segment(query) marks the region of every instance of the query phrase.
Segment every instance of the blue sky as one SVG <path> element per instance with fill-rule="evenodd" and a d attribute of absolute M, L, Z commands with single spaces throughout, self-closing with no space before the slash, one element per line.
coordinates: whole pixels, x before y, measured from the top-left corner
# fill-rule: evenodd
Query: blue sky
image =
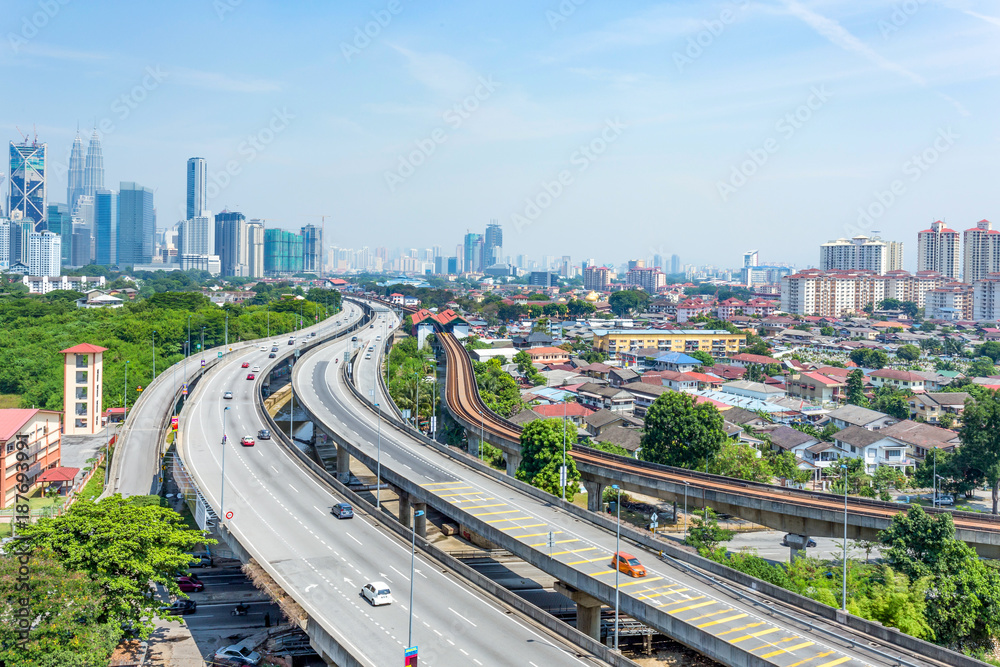
<path fill-rule="evenodd" d="M 159 226 L 168 226 L 183 216 L 185 160 L 196 155 L 208 159 L 213 212 L 227 207 L 291 230 L 327 215 L 328 243 L 343 246 L 443 247 L 449 255 L 467 229 L 480 232 L 495 217 L 504 225 L 506 252 L 618 262 L 655 253 L 680 255 L 684 262 L 737 266 L 745 249 L 760 249 L 762 260 L 816 265 L 820 242 L 878 229 L 884 238 L 906 242 L 906 268 L 916 267 L 916 233 L 938 217 L 963 230 L 985 217 L 1000 223 L 997 207 L 1000 8 L 996 2 L 781 0 L 717 2 L 417 2 L 410 0 L 340 3 L 314 1 L 208 0 L 149 3 L 66 0 L 8 0 L 3 15 L 0 67 L 5 90 L 0 125 L 8 141 L 34 126 L 49 146 L 52 202 L 65 200 L 65 164 L 78 121 L 86 137 L 95 122 L 102 127 L 107 184 L 132 180 L 155 189 Z"/>

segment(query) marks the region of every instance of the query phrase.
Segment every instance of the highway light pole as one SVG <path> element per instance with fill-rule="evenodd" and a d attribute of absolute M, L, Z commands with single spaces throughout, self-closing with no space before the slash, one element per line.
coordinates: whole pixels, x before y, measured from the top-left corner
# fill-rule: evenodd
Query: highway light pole
<path fill-rule="evenodd" d="M 191 335 L 191 315 L 189 312 L 188 321 L 188 329 L 187 342 L 186 357 L 190 355 L 190 347 L 191 343 L 190 339 Z"/>
<path fill-rule="evenodd" d="M 425 512 L 423 510 L 419 510 L 414 513 L 413 522 L 411 526 L 411 563 L 410 586 L 409 615 L 408 638 L 407 647 L 412 647 L 412 630 L 413 608 L 413 592 L 415 583 L 414 576 L 415 550 L 415 524 L 417 518 L 423 516 Z"/>
<path fill-rule="evenodd" d="M 842 588 L 842 611 L 846 612 L 846 595 L 847 573 L 847 513 L 848 507 L 847 490 L 848 486 L 847 481 L 847 466 L 841 463 L 840 467 L 844 472 L 844 535 L 843 546 L 844 554 Z"/>
<path fill-rule="evenodd" d="M 125 380 L 124 385 L 123 408 L 123 424 L 127 417 L 127 392 L 128 384 L 127 380 L 128 368 L 129 360 L 125 360 Z"/>
<path fill-rule="evenodd" d="M 690 485 L 688 481 L 684 481 L 685 489 L 684 512 L 684 540 L 686 543 L 687 535 L 687 516 L 688 512 L 687 507 L 688 507 L 687 503 L 688 491 Z"/>
<path fill-rule="evenodd" d="M 563 402 L 564 408 L 563 433 L 562 472 L 561 470 L 560 480 L 562 483 L 562 500 L 566 501 L 566 481 L 568 481 L 568 472 L 566 468 L 566 430 L 567 408 L 566 398 L 564 397 Z"/>
<path fill-rule="evenodd" d="M 484 448 L 484 444 L 483 440 L 484 436 L 484 415 L 480 410 L 479 414 L 481 418 L 481 436 L 479 444 L 479 455 L 480 460 L 484 460 L 484 454 L 483 452 Z"/>
<path fill-rule="evenodd" d="M 222 448 L 222 472 L 221 481 L 220 504 L 220 524 L 224 521 L 225 517 L 224 502 L 225 474 L 225 456 L 227 436 L 226 433 L 226 426 L 227 414 L 230 408 L 226 406 L 223 412 L 223 425 Z"/>
<path fill-rule="evenodd" d="M 224 339 L 224 353 L 228 352 L 228 323 L 229 315 L 227 311 L 225 318 L 225 327 L 224 332 L 225 330 Z"/>
<path fill-rule="evenodd" d="M 616 502 L 617 516 L 616 545 L 615 554 L 613 558 L 615 570 L 615 614 L 614 637 L 614 650 L 617 652 L 619 648 L 619 581 L 620 565 L 619 561 L 620 557 L 620 511 L 621 503 L 620 499 L 621 493 L 621 488 L 617 485 L 612 485 L 612 489 L 616 490 L 617 498 Z"/>
<path fill-rule="evenodd" d="M 154 381 L 156 377 L 155 368 L 155 354 L 156 356 L 155 347 L 155 340 L 156 330 L 153 330 L 152 335 L 152 378 Z"/>
<path fill-rule="evenodd" d="M 937 451 L 935 448 L 934 452 L 933 469 L 932 492 L 933 490 L 932 501 L 932 507 L 937 507 L 937 480 L 936 467 Z"/>
<path fill-rule="evenodd" d="M 381 420 L 381 412 L 379 403 L 374 403 L 378 413 L 377 422 L 377 468 L 376 491 L 376 509 L 380 509 L 380 466 L 381 444 L 380 432 Z"/>

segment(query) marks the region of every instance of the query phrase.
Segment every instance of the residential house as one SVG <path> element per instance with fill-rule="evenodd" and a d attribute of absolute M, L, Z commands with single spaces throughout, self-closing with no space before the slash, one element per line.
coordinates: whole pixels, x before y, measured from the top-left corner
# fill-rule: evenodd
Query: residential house
<path fill-rule="evenodd" d="M 522 336 L 516 336 L 512 337 L 513 346 L 519 350 L 541 347 L 545 347 L 552 346 L 553 342 L 553 338 L 547 334 L 542 332 L 532 332 Z"/>
<path fill-rule="evenodd" d="M 879 388 L 883 386 L 889 386 L 895 389 L 908 390 L 915 392 L 921 392 L 925 390 L 925 378 L 913 372 L 884 368 L 873 372 L 869 376 L 874 387 Z"/>
<path fill-rule="evenodd" d="M 786 391 L 776 386 L 763 383 L 746 381 L 747 380 L 736 380 L 721 385 L 720 391 L 725 393 L 757 399 L 763 401 L 786 396 Z"/>
<path fill-rule="evenodd" d="M 610 372 L 613 367 L 602 363 L 592 363 L 587 365 L 577 368 L 577 372 L 585 376 L 593 379 L 608 380 Z"/>
<path fill-rule="evenodd" d="M 605 409 L 618 413 L 629 414 L 633 412 L 635 399 L 632 394 L 619 388 L 610 386 L 604 386 L 592 383 L 586 383 L 579 388 L 577 392 L 579 402 L 583 405 L 596 410 Z"/>
<path fill-rule="evenodd" d="M 597 411 L 577 402 L 564 402 L 561 404 L 551 404 L 539 405 L 532 407 L 532 411 L 544 418 L 553 418 L 566 419 L 571 421 L 579 427 L 584 425 L 584 418 Z"/>
<path fill-rule="evenodd" d="M 895 442 L 907 445 L 913 460 L 909 465 L 913 465 L 925 459 L 928 451 L 935 449 L 947 452 L 953 452 L 960 445 L 959 434 L 951 430 L 909 420 L 905 420 L 879 431 L 881 435 L 891 438 Z"/>
<path fill-rule="evenodd" d="M 888 428 L 876 431 L 866 429 L 859 426 L 849 426 L 833 436 L 834 444 L 844 452 L 845 457 L 854 458 L 861 458 L 865 464 L 865 470 L 866 474 L 872 474 L 878 465 L 889 465 L 903 469 L 913 465 L 913 459 L 908 456 L 910 445 L 886 435 Z"/>
<path fill-rule="evenodd" d="M 24 474 L 23 482 L 31 492 L 40 484 L 39 478 L 44 471 L 58 467 L 61 459 L 61 413 L 57 411 L 37 409 L 0 409 L 0 454 L 2 462 L 2 473 L 0 477 L 0 507 L 9 508 L 13 506 L 19 482 L 18 475 Z"/>
<path fill-rule="evenodd" d="M 878 430 L 895 424 L 899 420 L 887 414 L 855 405 L 845 405 L 830 412 L 827 416 L 838 428 L 844 429 L 854 425 L 868 430 Z"/>
<path fill-rule="evenodd" d="M 754 364 L 763 366 L 771 364 L 782 365 L 779 360 L 769 356 L 744 353 L 740 353 L 732 356 L 728 359 L 731 365 L 742 367 L 744 368 L 749 365 Z"/>
<path fill-rule="evenodd" d="M 827 442 L 819 442 L 819 443 L 806 447 L 803 458 L 814 465 L 820 473 L 829 467 L 839 465 L 838 461 L 844 457 L 844 453 L 835 443 Z"/>
<path fill-rule="evenodd" d="M 570 359 L 570 354 L 565 350 L 555 347 L 536 347 L 525 350 L 530 357 L 533 364 L 538 364 L 547 365 L 568 363 Z"/>
<path fill-rule="evenodd" d="M 699 379 L 687 373 L 682 373 L 670 371 L 652 371 L 642 374 L 641 382 L 656 385 L 661 385 L 675 391 L 680 391 L 699 388 Z M 633 386 L 629 384 L 625 387 L 629 389 Z"/>
<path fill-rule="evenodd" d="M 626 414 L 605 409 L 601 409 L 589 415 L 584 418 L 584 426 L 596 441 L 601 441 L 600 436 L 609 428 L 613 426 L 618 426 L 628 428 L 637 428 L 642 425 L 642 421 Z"/>
<path fill-rule="evenodd" d="M 771 443 L 771 450 L 780 453 L 790 450 L 799 458 L 805 458 L 804 452 L 807 447 L 820 443 L 820 439 L 786 425 L 769 425 L 760 431 L 761 434 L 766 434 Z"/>
<path fill-rule="evenodd" d="M 642 433 L 638 429 L 625 427 L 617 424 L 613 424 L 603 429 L 599 436 L 591 438 L 596 442 L 613 444 L 622 447 L 630 452 L 636 452 L 641 446 Z"/>
<path fill-rule="evenodd" d="M 614 387 L 619 387 L 626 384 L 639 381 L 641 377 L 639 373 L 631 369 L 623 368 L 613 368 L 609 373 L 608 381 Z"/>
<path fill-rule="evenodd" d="M 828 377 L 817 372 L 804 372 L 790 375 L 787 381 L 787 392 L 789 396 L 803 398 L 819 404 L 833 403 L 841 400 L 846 388 L 846 383 L 840 380 Z"/>
<path fill-rule="evenodd" d="M 756 412 L 746 410 L 739 407 L 731 407 L 723 412 L 724 419 L 740 426 L 748 426 L 752 428 L 761 428 L 769 422 Z"/>
<path fill-rule="evenodd" d="M 671 371 L 679 373 L 688 373 L 703 365 L 699 360 L 679 352 L 669 352 L 655 357 L 654 364 L 654 370 L 661 370 Z"/>
<path fill-rule="evenodd" d="M 932 424 L 938 424 L 942 415 L 947 413 L 959 418 L 964 410 L 966 400 L 970 398 L 970 394 L 963 392 L 927 392 L 920 394 L 915 394 L 909 398 L 908 403 L 910 414 L 910 419 L 916 419 L 921 416 L 925 422 Z"/>
<path fill-rule="evenodd" d="M 644 418 L 649 406 L 660 396 L 665 393 L 671 391 L 668 387 L 661 385 L 648 384 L 644 382 L 636 382 L 625 385 L 624 389 L 634 397 L 634 413 L 636 417 Z"/>

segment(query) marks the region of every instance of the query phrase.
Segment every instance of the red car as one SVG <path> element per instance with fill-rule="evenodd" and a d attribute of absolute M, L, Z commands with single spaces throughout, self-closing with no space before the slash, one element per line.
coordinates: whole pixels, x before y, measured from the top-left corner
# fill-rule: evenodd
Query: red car
<path fill-rule="evenodd" d="M 248 374 L 246 379 L 249 380 L 255 380 L 255 374 L 253 373 L 249 373 L 251 374 Z"/>
<path fill-rule="evenodd" d="M 254 446 L 255 442 L 253 438 L 249 436 L 244 436 L 241 440 L 241 445 L 246 446 Z"/>
<path fill-rule="evenodd" d="M 195 577 L 189 575 L 187 576 L 183 576 L 177 577 L 176 581 L 181 591 L 186 592 L 198 592 L 204 590 L 204 584 Z"/>
<path fill-rule="evenodd" d="M 243 362 L 242 367 L 243 368 L 248 368 L 249 366 L 249 362 Z"/>

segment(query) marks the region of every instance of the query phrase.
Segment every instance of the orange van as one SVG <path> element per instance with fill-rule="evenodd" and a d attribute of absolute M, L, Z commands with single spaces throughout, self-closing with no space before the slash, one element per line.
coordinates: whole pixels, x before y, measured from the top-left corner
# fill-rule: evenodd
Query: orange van
<path fill-rule="evenodd" d="M 619 552 L 613 556 L 613 560 L 610 564 L 611 568 L 616 568 L 616 560 L 618 570 L 623 573 L 633 577 L 642 577 L 646 576 L 646 571 L 644 567 L 637 558 L 630 554 L 625 552 Z"/>

